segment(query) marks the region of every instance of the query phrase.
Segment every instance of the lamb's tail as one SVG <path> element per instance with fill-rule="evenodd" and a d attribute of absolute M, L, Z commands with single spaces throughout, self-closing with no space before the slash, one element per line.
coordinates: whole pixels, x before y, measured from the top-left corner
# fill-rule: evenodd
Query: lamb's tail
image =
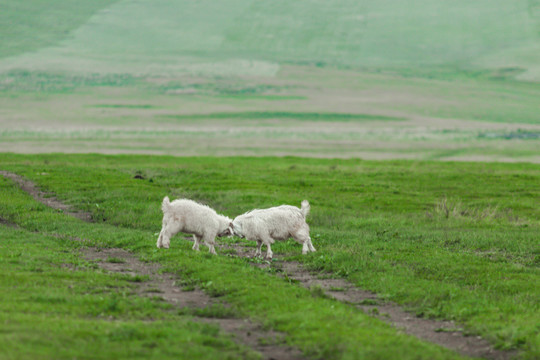
<path fill-rule="evenodd" d="M 308 201 L 307 200 L 303 200 L 301 203 L 301 211 L 304 218 L 306 218 L 309 213 L 310 209 L 310 205 Z"/>
<path fill-rule="evenodd" d="M 170 204 L 171 204 L 168 196 L 165 196 L 162 203 L 162 209 L 163 213 L 164 213 L 168 212 L 170 208 Z"/>

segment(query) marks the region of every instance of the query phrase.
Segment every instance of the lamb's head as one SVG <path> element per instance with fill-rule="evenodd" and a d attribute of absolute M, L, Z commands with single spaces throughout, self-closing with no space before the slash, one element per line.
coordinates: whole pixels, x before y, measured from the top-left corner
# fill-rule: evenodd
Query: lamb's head
<path fill-rule="evenodd" d="M 232 221 L 231 219 L 227 217 L 223 217 L 222 221 L 220 221 L 220 232 L 216 235 L 219 237 L 230 237 L 234 235 L 233 229 L 232 226 Z"/>
<path fill-rule="evenodd" d="M 236 237 L 244 238 L 245 236 L 243 232 L 242 226 L 240 222 L 235 219 L 234 221 L 230 223 L 230 227 L 233 235 L 238 236 Z"/>
<path fill-rule="evenodd" d="M 228 227 L 219 233 L 218 234 L 217 236 L 220 237 L 230 237 L 234 235 L 233 230 L 230 225 L 229 227 Z"/>

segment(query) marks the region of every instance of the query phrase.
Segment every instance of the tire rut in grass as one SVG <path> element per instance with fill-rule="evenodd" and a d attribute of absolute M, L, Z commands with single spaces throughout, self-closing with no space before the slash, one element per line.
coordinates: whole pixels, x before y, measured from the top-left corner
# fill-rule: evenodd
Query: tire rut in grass
<path fill-rule="evenodd" d="M 137 282 L 137 295 L 150 297 L 159 296 L 169 303 L 179 308 L 200 309 L 219 303 L 224 306 L 228 305 L 220 302 L 198 289 L 191 291 L 184 291 L 177 286 L 174 276 L 160 273 L 160 264 L 152 263 L 146 264 L 137 259 L 134 255 L 123 249 L 115 248 L 98 249 L 87 247 L 82 250 L 86 259 L 97 262 L 98 266 L 110 272 L 129 274 L 133 276 L 142 276 L 141 280 L 148 276 L 148 280 Z M 222 318 L 194 317 L 195 321 L 218 325 L 222 331 L 234 335 L 239 342 L 262 354 L 264 359 L 300 360 L 305 358 L 298 349 L 281 344 L 286 335 L 278 332 L 263 329 L 261 325 L 245 319 L 233 318 Z M 93 219 L 90 213 L 75 211 L 69 206 L 64 204 L 51 194 L 42 191 L 36 187 L 34 183 L 17 174 L 5 171 L 0 171 L 0 175 L 12 180 L 37 201 L 55 209 L 63 211 L 67 215 L 89 222 Z M 0 218 L 0 224 L 6 226 L 17 226 L 4 219 Z"/>
<path fill-rule="evenodd" d="M 0 225 L 9 227 L 13 228 L 17 228 L 18 226 L 16 224 L 9 221 L 1 217 L 0 218 Z"/>
<path fill-rule="evenodd" d="M 98 266 L 108 271 L 136 276 L 144 276 L 143 280 L 135 282 L 137 286 L 136 291 L 138 295 L 151 297 L 158 296 L 178 308 L 203 309 L 216 304 L 227 305 L 208 295 L 200 289 L 196 289 L 189 291 L 184 291 L 176 285 L 176 280 L 173 275 L 160 273 L 160 266 L 156 263 L 143 263 L 135 256 L 123 249 L 113 248 L 98 249 L 92 248 L 86 248 L 82 251 L 86 259 L 97 262 Z M 262 354 L 264 359 L 304 359 L 299 350 L 282 344 L 285 335 L 280 333 L 263 329 L 260 325 L 244 319 L 234 318 L 211 318 L 197 315 L 193 320 L 219 326 L 222 331 L 233 334 L 239 342 Z"/>
<path fill-rule="evenodd" d="M 73 210 L 72 207 L 63 203 L 54 196 L 37 188 L 33 182 L 17 174 L 7 171 L 0 170 L 0 175 L 10 179 L 20 186 L 21 189 L 29 194 L 37 201 L 45 205 L 55 209 L 60 210 L 66 214 L 80 219 L 84 221 L 92 221 L 92 216 L 89 212 L 77 211 Z"/>
<path fill-rule="evenodd" d="M 323 295 L 348 304 L 362 310 L 367 314 L 378 318 L 407 333 L 420 339 L 434 343 L 457 352 L 466 356 L 497 360 L 508 360 L 518 355 L 517 351 L 503 351 L 495 349 L 489 342 L 478 336 L 467 336 L 463 334 L 463 329 L 452 321 L 445 321 L 422 318 L 407 312 L 401 306 L 379 299 L 377 294 L 358 288 L 346 280 L 337 278 L 331 278 L 331 274 L 314 273 L 304 268 L 300 262 L 282 260 L 281 256 L 274 256 L 277 261 L 252 263 L 252 265 L 261 268 L 275 268 L 280 276 L 290 279 L 302 286 L 315 291 L 320 291 Z M 251 258 L 254 248 L 244 246 L 238 243 L 226 243 L 224 247 L 236 250 L 237 256 Z"/>

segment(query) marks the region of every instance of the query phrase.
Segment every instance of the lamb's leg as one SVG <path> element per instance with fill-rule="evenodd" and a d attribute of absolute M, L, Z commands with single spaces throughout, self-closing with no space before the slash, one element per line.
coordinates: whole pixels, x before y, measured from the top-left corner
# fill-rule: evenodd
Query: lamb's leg
<path fill-rule="evenodd" d="M 162 229 L 162 231 L 161 231 L 157 241 L 157 247 L 159 248 L 163 248 L 168 249 L 170 245 L 170 236 L 171 236 L 167 230 L 166 229 Z"/>
<path fill-rule="evenodd" d="M 193 233 L 194 244 L 192 248 L 195 251 L 199 251 L 199 241 L 198 237 L 194 234 Z"/>
<path fill-rule="evenodd" d="M 162 229 L 158 238 L 157 246 L 168 249 L 170 245 L 170 238 L 177 234 L 183 227 L 182 219 L 178 218 L 172 218 L 169 216 L 165 216 L 162 225 Z"/>
<path fill-rule="evenodd" d="M 266 259 L 272 259 L 273 253 L 271 249 L 271 245 L 274 241 L 272 237 L 268 234 L 264 234 L 266 235 L 261 236 L 260 241 L 262 241 L 262 244 L 266 245 L 267 247 Z M 260 245 L 259 248 L 261 247 Z"/>
<path fill-rule="evenodd" d="M 163 227 L 160 233 L 160 235 L 158 239 L 158 248 L 160 244 L 162 248 L 168 249 L 170 245 L 170 238 L 177 234 L 178 233 L 180 229 L 178 225 L 174 223 L 170 223 Z"/>
<path fill-rule="evenodd" d="M 272 259 L 273 255 L 273 253 L 271 249 L 271 244 L 272 243 L 268 242 L 266 243 L 267 249 L 266 259 Z"/>
<path fill-rule="evenodd" d="M 158 247 L 156 248 L 161 248 L 163 247 L 162 238 L 163 234 L 163 230 L 161 230 L 157 240 L 156 246 Z"/>
<path fill-rule="evenodd" d="M 311 238 L 309 238 L 309 244 L 308 242 L 309 249 L 311 252 L 315 252 L 316 250 L 313 245 L 311 241 Z"/>
<path fill-rule="evenodd" d="M 262 249 L 262 241 L 258 240 L 257 241 L 257 249 L 254 256 L 255 257 L 261 256 L 262 254 L 261 247 Z"/>
<path fill-rule="evenodd" d="M 214 236 L 210 236 L 205 234 L 204 236 L 203 234 L 203 240 L 205 244 L 209 249 L 209 252 L 212 254 L 217 255 L 216 251 L 214 247 L 215 243 L 215 234 Z"/>
<path fill-rule="evenodd" d="M 316 251 L 311 242 L 311 240 L 309 234 L 309 229 L 304 228 L 300 228 L 296 233 L 292 234 L 293 238 L 299 243 L 303 245 L 302 252 L 305 256 L 308 252 L 312 252 Z"/>
<path fill-rule="evenodd" d="M 170 237 L 169 237 L 164 234 L 162 240 L 162 247 L 166 249 L 169 249 L 170 243 Z"/>
<path fill-rule="evenodd" d="M 309 252 L 315 252 L 316 250 L 312 244 L 311 239 L 309 236 L 306 238 L 304 238 L 303 245 L 302 254 L 306 254 Z"/>

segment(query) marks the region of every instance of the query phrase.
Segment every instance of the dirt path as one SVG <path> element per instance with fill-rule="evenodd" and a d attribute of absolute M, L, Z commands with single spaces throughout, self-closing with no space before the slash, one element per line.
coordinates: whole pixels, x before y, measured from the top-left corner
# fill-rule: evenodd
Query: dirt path
<path fill-rule="evenodd" d="M 184 308 L 201 309 L 218 303 L 226 306 L 228 305 L 211 297 L 198 288 L 191 291 L 184 291 L 176 285 L 176 280 L 173 275 L 160 273 L 160 265 L 155 263 L 142 263 L 136 256 L 125 250 L 117 248 L 107 249 L 85 248 L 81 251 L 86 259 L 97 263 L 99 267 L 110 272 L 128 274 L 134 276 L 141 275 L 149 277 L 147 281 L 137 282 L 137 295 L 152 297 L 158 296 L 178 308 Z M 286 335 L 278 332 L 263 329 L 261 325 L 245 319 L 233 318 L 220 318 L 196 316 L 192 320 L 217 325 L 223 331 L 234 335 L 238 342 L 262 354 L 263 359 L 301 360 L 305 358 L 299 350 L 282 344 Z M 53 208 L 61 210 L 66 214 L 87 221 L 91 221 L 91 214 L 75 211 L 55 198 L 40 190 L 30 181 L 16 174 L 0 170 L 0 174 L 15 181 L 21 188 L 32 196 L 35 200 Z M 15 226 L 5 220 L 0 218 L 0 225 Z M 115 259 L 112 263 L 111 258 Z"/>
<path fill-rule="evenodd" d="M 455 351 L 463 355 L 472 357 L 497 360 L 507 360 L 517 356 L 517 351 L 502 351 L 494 349 L 490 343 L 479 336 L 465 336 L 460 326 L 452 321 L 444 321 L 422 318 L 416 316 L 403 310 L 403 308 L 393 303 L 380 301 L 376 294 L 359 288 L 343 279 L 329 278 L 330 274 L 313 273 L 307 270 L 298 262 L 284 260 L 278 255 L 274 255 L 274 261 L 265 263 L 252 263 L 252 265 L 261 268 L 273 267 L 278 269 L 277 273 L 297 281 L 302 286 L 309 288 L 318 287 L 328 296 L 337 300 L 354 306 L 369 315 L 376 317 L 409 334 L 423 340 L 431 342 Z M 239 243 L 229 243 L 223 246 L 234 249 L 239 257 L 252 257 L 255 248 L 243 246 Z"/>
<path fill-rule="evenodd" d="M 17 225 L 13 223 L 9 222 L 9 221 L 1 217 L 0 218 L 0 225 L 14 228 L 17 228 Z"/>
<path fill-rule="evenodd" d="M 358 288 L 343 279 L 320 279 L 318 275 L 305 270 L 300 264 L 292 262 L 282 262 L 283 270 L 288 277 L 299 281 L 302 286 L 309 288 L 317 286 L 323 289 L 327 295 L 339 301 L 349 303 L 369 314 L 389 323 L 395 327 L 401 329 L 406 333 L 456 351 L 463 355 L 481 358 L 501 360 L 509 359 L 517 353 L 497 351 L 485 340 L 478 336 L 464 336 L 460 326 L 451 321 L 443 321 L 421 318 L 406 312 L 400 307 L 392 303 L 379 301 L 376 294 Z"/>
<path fill-rule="evenodd" d="M 14 173 L 0 170 L 0 175 L 10 179 L 18 184 L 21 188 L 23 190 L 31 195 L 35 200 L 48 206 L 52 208 L 57 209 L 62 211 L 66 214 L 80 219 L 86 221 L 91 221 L 92 217 L 90 213 L 87 213 L 73 210 L 70 206 L 66 205 L 50 194 L 42 191 L 36 187 L 34 183 Z"/>
<path fill-rule="evenodd" d="M 465 336 L 460 326 L 451 321 L 443 321 L 421 318 L 405 311 L 398 305 L 380 301 L 376 294 L 360 289 L 345 280 L 330 278 L 305 270 L 299 262 L 285 261 L 276 256 L 278 260 L 271 263 L 254 263 L 253 265 L 261 268 L 273 266 L 306 288 L 318 287 L 328 296 L 342 302 L 347 303 L 400 329 L 406 333 L 455 351 L 466 356 L 497 360 L 507 360 L 517 355 L 517 351 L 502 351 L 494 349 L 487 341 L 478 336 Z M 87 259 L 98 261 L 99 266 L 109 271 L 145 275 L 150 276 L 150 281 L 141 283 L 138 289 L 139 295 L 152 296 L 160 296 L 170 303 L 180 307 L 202 308 L 216 302 L 201 290 L 186 292 L 175 286 L 173 277 L 159 273 L 159 264 L 143 264 L 133 254 L 121 249 L 106 249 L 100 250 L 87 248 L 84 253 Z M 240 319 L 210 319 L 200 318 L 201 321 L 216 323 L 225 331 L 235 334 L 241 342 L 262 353 L 266 359 L 302 359 L 299 351 L 288 347 L 269 345 L 261 345 L 259 339 L 279 339 L 283 334 L 264 331 L 256 324 Z M 73 211 L 67 206 L 37 189 L 33 183 L 16 174 L 0 170 L 0 174 L 13 180 L 38 201 L 56 209 L 60 209 L 67 214 L 88 221 L 92 220 L 90 214 Z M 221 243 L 223 247 L 234 249 L 237 255 L 243 257 L 251 257 L 253 248 L 237 243 Z M 106 260 L 112 257 L 122 259 L 123 263 L 111 263 Z"/>
<path fill-rule="evenodd" d="M 148 276 L 149 280 L 137 283 L 137 295 L 150 297 L 159 296 L 169 303 L 179 308 L 204 308 L 215 304 L 224 304 L 209 296 L 200 289 L 195 289 L 191 291 L 184 291 L 176 285 L 176 280 L 173 275 L 160 273 L 160 266 L 155 263 L 144 263 L 140 261 L 132 254 L 125 250 L 116 248 L 107 249 L 84 248 L 83 253 L 86 259 L 96 261 L 99 266 L 107 271 L 127 274 Z M 260 325 L 244 319 L 232 318 L 210 318 L 197 316 L 193 320 L 217 325 L 225 332 L 233 334 L 239 342 L 261 353 L 264 359 L 304 359 L 299 350 L 281 344 L 285 335 L 277 332 L 264 330 Z M 115 258 L 114 262 L 110 262 L 109 258 Z"/>

